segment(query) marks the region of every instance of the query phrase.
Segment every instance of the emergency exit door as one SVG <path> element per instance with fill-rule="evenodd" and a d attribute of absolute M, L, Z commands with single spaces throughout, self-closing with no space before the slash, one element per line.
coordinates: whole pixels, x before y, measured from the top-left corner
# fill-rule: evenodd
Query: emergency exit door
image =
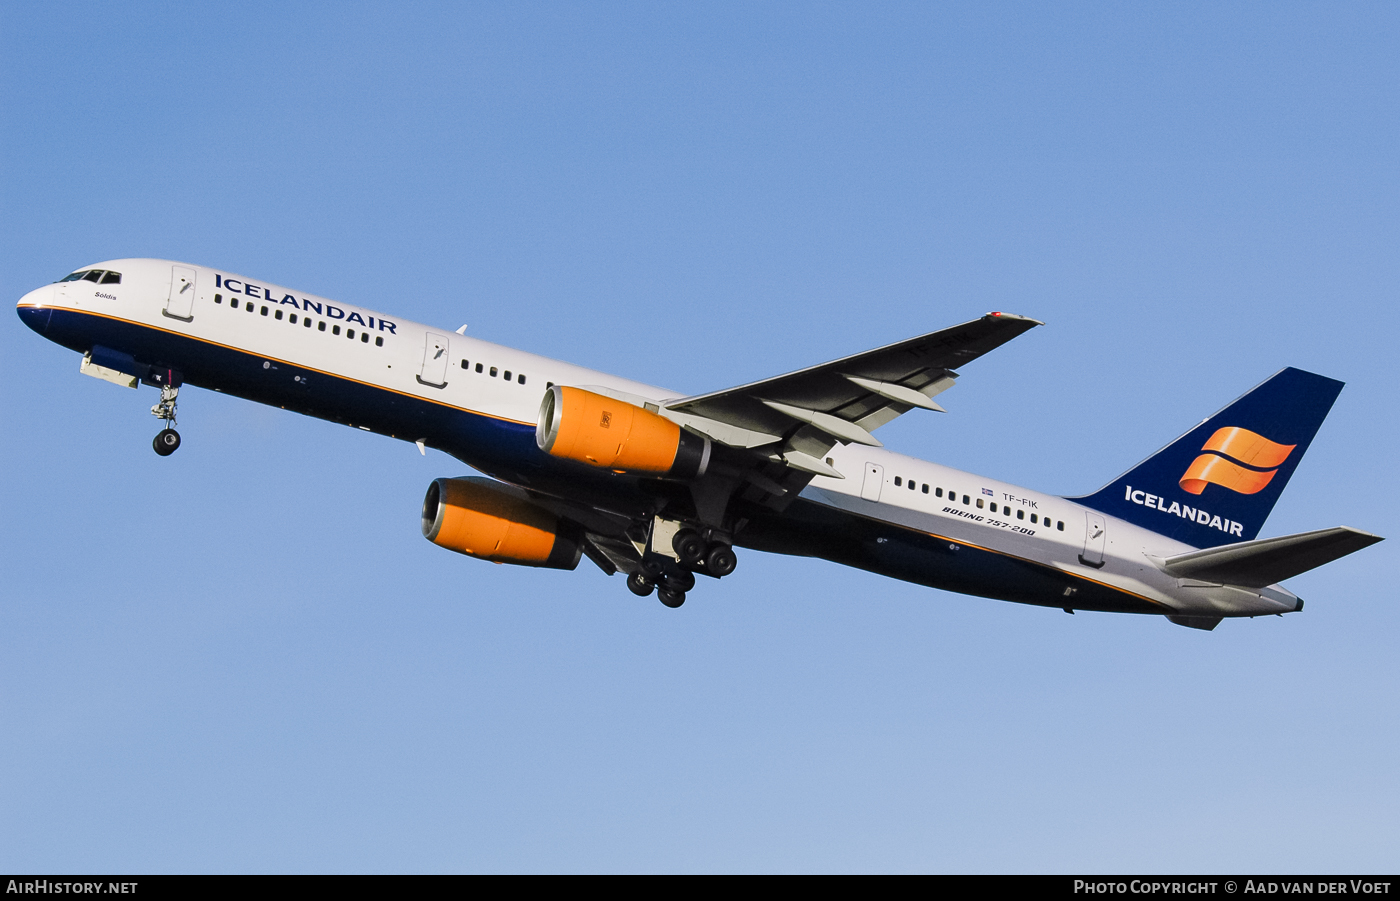
<path fill-rule="evenodd" d="M 448 356 L 449 340 L 446 336 L 428 332 L 425 337 L 425 350 L 422 366 L 417 378 L 421 384 L 439 388 L 444 387 L 446 383 L 446 374 L 449 360 Z"/>
<path fill-rule="evenodd" d="M 864 473 L 864 480 L 861 491 L 861 497 L 867 501 L 878 502 L 880 498 L 884 479 L 884 470 L 882 465 L 866 462 Z"/>

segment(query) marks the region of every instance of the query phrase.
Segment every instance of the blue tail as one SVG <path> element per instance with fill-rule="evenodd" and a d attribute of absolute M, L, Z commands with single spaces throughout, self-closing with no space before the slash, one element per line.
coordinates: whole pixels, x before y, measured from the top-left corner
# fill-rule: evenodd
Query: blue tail
<path fill-rule="evenodd" d="M 1294 368 L 1282 370 L 1094 494 L 1074 499 L 1089 507 L 1202 549 L 1255 538 L 1343 387 L 1342 382 Z"/>

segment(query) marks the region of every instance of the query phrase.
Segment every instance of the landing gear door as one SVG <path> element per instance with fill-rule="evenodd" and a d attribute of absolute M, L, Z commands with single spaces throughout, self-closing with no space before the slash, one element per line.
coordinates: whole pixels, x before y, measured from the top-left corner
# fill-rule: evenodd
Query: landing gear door
<path fill-rule="evenodd" d="M 420 384 L 440 388 L 446 386 L 446 374 L 449 361 L 448 357 L 449 339 L 445 336 L 429 332 L 425 337 L 425 351 L 421 370 L 417 377 Z"/>
<path fill-rule="evenodd" d="M 1098 568 L 1104 566 L 1104 554 L 1106 542 L 1106 522 L 1104 517 L 1098 513 L 1086 511 L 1086 535 L 1083 553 L 1078 557 L 1082 564 Z"/>
<path fill-rule="evenodd" d="M 875 502 L 879 501 L 884 480 L 884 474 L 883 465 L 867 462 L 864 469 L 864 480 L 861 492 L 861 497 L 866 500 Z"/>
<path fill-rule="evenodd" d="M 192 321 L 192 313 L 196 290 L 196 270 L 181 266 L 173 266 L 170 290 L 166 306 L 163 311 L 165 316 L 187 322 Z"/>

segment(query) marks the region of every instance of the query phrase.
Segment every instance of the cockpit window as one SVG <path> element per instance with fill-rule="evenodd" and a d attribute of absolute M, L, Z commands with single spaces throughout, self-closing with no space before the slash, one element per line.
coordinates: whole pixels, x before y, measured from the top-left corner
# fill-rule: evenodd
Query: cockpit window
<path fill-rule="evenodd" d="M 106 271 L 103 276 L 100 283 L 103 284 L 121 284 L 121 273 L 112 271 Z"/>
<path fill-rule="evenodd" d="M 87 271 L 78 271 L 68 275 L 62 279 L 59 280 L 60 283 L 72 281 L 80 279 L 87 275 Z"/>
<path fill-rule="evenodd" d="M 100 281 L 102 274 L 102 270 L 92 270 L 83 274 L 82 279 L 90 281 L 95 283 Z"/>

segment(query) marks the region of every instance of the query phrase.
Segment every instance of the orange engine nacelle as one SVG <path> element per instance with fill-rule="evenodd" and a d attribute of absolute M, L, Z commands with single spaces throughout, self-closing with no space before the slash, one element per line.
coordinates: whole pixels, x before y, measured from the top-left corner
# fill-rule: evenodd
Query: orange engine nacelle
<path fill-rule="evenodd" d="M 711 448 L 709 439 L 681 429 L 677 424 L 651 411 L 630 403 L 581 389 L 555 385 L 548 390 L 542 401 L 536 435 L 539 448 L 553 456 L 623 473 L 689 479 L 703 475 L 708 467 Z"/>
<path fill-rule="evenodd" d="M 528 500 L 522 491 L 485 478 L 439 478 L 430 485 L 423 505 L 422 528 L 424 536 L 441 547 L 492 562 L 571 570 L 577 566 L 582 553 L 582 531 Z"/>

